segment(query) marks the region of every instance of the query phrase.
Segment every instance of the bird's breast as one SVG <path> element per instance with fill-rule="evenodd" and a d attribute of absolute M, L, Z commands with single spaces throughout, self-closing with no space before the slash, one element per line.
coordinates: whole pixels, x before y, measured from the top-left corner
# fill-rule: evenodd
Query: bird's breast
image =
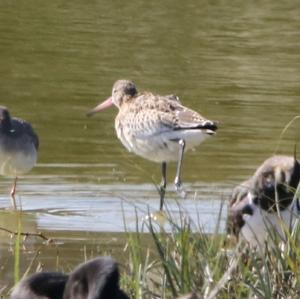
<path fill-rule="evenodd" d="M 23 174 L 31 170 L 35 164 L 37 160 L 37 150 L 33 141 L 25 135 L 20 137 L 16 138 L 10 136 L 6 136 L 0 135 L 0 172 L 2 175 L 13 176 Z"/>
<path fill-rule="evenodd" d="M 118 137 L 124 146 L 130 151 L 148 160 L 161 163 L 161 162 L 176 161 L 178 160 L 180 147 L 179 144 L 179 140 L 181 139 L 185 140 L 187 150 L 191 149 L 197 146 L 205 139 L 210 136 L 200 130 L 173 130 L 168 127 L 162 125 L 160 126 L 154 121 L 150 121 L 145 118 L 129 119 L 123 118 L 125 119 L 116 118 L 115 125 L 116 132 Z"/>

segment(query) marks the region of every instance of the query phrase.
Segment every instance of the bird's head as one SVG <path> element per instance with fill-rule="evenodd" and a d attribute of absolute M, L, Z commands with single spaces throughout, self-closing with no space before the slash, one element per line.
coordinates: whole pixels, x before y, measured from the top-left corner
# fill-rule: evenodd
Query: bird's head
<path fill-rule="evenodd" d="M 119 80 L 114 83 L 112 90 L 112 96 L 110 97 L 106 100 L 98 105 L 87 113 L 88 116 L 92 116 L 94 114 L 114 105 L 119 108 L 123 105 L 123 103 L 129 100 L 138 94 L 138 92 L 135 85 L 132 81 L 126 80 Z"/>
<path fill-rule="evenodd" d="M 10 129 L 11 123 L 11 119 L 10 114 L 7 108 L 3 106 L 0 106 L 0 124 L 3 129 L 8 128 L 6 129 Z"/>

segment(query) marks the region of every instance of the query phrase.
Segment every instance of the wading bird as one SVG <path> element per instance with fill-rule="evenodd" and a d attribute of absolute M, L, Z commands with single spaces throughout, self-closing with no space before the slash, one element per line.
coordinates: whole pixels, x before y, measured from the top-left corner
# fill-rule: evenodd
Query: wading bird
<path fill-rule="evenodd" d="M 14 176 L 14 182 L 10 193 L 14 209 L 16 209 L 16 202 L 15 198 L 17 179 L 19 175 L 26 173 L 32 169 L 37 160 L 37 155 L 39 144 L 39 140 L 30 123 L 18 118 L 11 117 L 7 107 L 0 106 L 0 174 L 4 176 Z"/>
<path fill-rule="evenodd" d="M 265 161 L 256 171 L 252 177 L 234 189 L 229 206 L 229 216 L 228 221 L 229 229 L 234 235 L 243 237 L 252 247 L 263 247 L 271 231 L 275 231 L 280 238 L 284 241 L 284 232 L 293 226 L 297 218 L 300 218 L 300 205 L 298 196 L 296 190 L 300 181 L 300 163 L 295 158 L 287 156 L 273 156 Z"/>
<path fill-rule="evenodd" d="M 178 97 L 174 95 L 170 95 L 162 96 L 147 92 L 138 93 L 134 83 L 127 80 L 119 80 L 114 83 L 112 91 L 112 96 L 86 114 L 90 116 L 107 108 L 114 105 L 120 110 L 115 120 L 115 128 L 118 137 L 126 148 L 130 151 L 146 159 L 156 162 L 161 163 L 162 175 L 162 181 L 160 185 L 160 210 L 163 207 L 166 184 L 166 174 L 167 162 L 173 161 L 177 161 L 177 169 L 174 183 L 177 192 L 185 196 L 185 193 L 182 188 L 181 173 L 181 169 L 184 152 L 197 146 L 210 135 L 214 135 L 217 129 L 217 123 L 203 117 L 198 113 L 182 105 Z"/>

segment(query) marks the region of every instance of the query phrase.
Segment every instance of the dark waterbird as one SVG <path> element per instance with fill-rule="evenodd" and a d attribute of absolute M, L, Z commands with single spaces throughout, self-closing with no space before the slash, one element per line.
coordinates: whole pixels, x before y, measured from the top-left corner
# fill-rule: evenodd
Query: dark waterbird
<path fill-rule="evenodd" d="M 22 119 L 11 117 L 7 107 L 0 106 L 0 174 L 4 176 L 10 176 L 14 177 L 14 182 L 11 191 L 12 206 L 16 209 L 16 202 L 15 197 L 17 180 L 18 176 L 28 172 L 33 168 L 37 160 L 37 155 L 39 144 L 39 140 L 30 123 Z"/>
<path fill-rule="evenodd" d="M 71 273 L 67 275 L 57 272 L 48 272 L 36 273 L 29 277 L 24 279 L 16 285 L 11 295 L 11 299 L 130 299 L 119 287 L 119 272 L 117 263 L 110 257 L 99 257 L 82 264 L 81 264 Z"/>
<path fill-rule="evenodd" d="M 190 109 L 182 105 L 178 97 L 174 95 L 157 95 L 150 92 L 146 92 L 138 93 L 134 83 L 127 80 L 119 80 L 114 83 L 111 97 L 88 112 L 88 117 L 113 105 L 114 105 L 120 110 L 115 120 L 115 128 L 118 137 L 126 148 L 130 151 L 144 158 L 162 164 L 162 180 L 160 188 L 160 210 L 163 206 L 166 184 L 166 163 L 172 161 L 177 161 L 177 169 L 174 182 L 176 190 L 184 197 L 185 193 L 182 188 L 181 173 L 181 169 L 184 152 L 197 146 L 208 137 L 215 134 L 217 127 L 217 123 L 206 119 L 197 112 Z"/>

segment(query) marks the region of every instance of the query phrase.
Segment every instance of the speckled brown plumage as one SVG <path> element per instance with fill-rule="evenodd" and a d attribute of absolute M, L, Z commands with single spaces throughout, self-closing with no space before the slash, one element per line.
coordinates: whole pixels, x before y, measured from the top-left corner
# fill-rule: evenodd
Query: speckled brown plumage
<path fill-rule="evenodd" d="M 177 173 L 175 180 L 175 185 L 178 191 L 181 187 L 181 181 L 180 177 L 181 163 L 183 156 L 183 152 L 193 148 L 197 146 L 210 135 L 214 135 L 217 129 L 217 123 L 209 120 L 205 118 L 195 111 L 182 105 L 178 97 L 174 95 L 157 95 L 150 92 L 138 92 L 133 82 L 126 80 L 118 80 L 113 87 L 111 97 L 93 109 L 87 114 L 91 115 L 102 110 L 113 104 L 119 108 L 119 112 L 115 120 L 115 127 L 118 137 L 126 148 L 130 151 L 149 160 L 163 164 L 172 161 L 178 161 Z M 165 178 L 163 174 L 163 186 L 165 186 Z"/>

